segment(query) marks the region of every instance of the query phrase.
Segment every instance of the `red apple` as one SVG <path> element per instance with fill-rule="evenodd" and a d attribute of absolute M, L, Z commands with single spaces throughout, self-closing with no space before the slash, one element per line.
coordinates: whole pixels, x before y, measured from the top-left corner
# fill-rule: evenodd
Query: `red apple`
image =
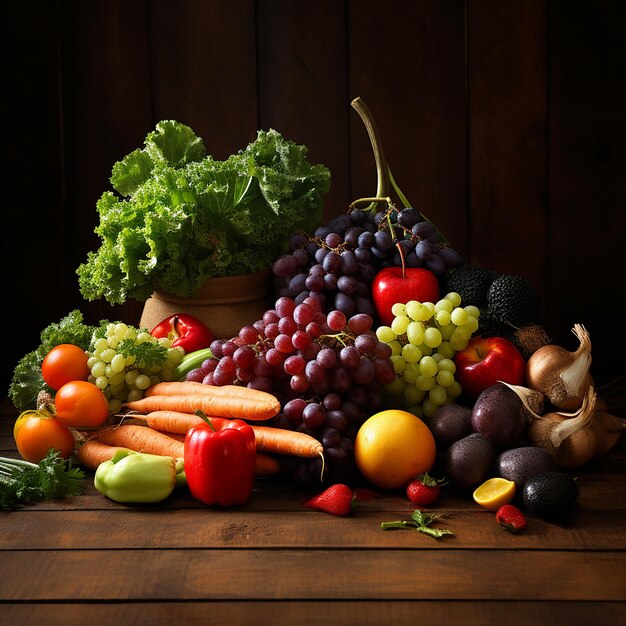
<path fill-rule="evenodd" d="M 381 323 L 389 326 L 395 317 L 391 311 L 393 305 L 397 303 L 406 303 L 412 300 L 423 302 L 437 302 L 439 298 L 439 284 L 435 275 L 428 270 L 421 268 L 407 268 L 403 271 L 402 267 L 393 266 L 380 270 L 374 278 L 372 285 L 372 299 Z"/>
<path fill-rule="evenodd" d="M 456 353 L 454 359 L 456 366 L 456 377 L 466 395 L 475 400 L 482 391 L 501 381 L 521 386 L 524 382 L 525 361 L 521 353 L 515 345 L 505 338 L 496 336 L 487 338 L 478 336 L 471 339 L 465 349 Z"/>

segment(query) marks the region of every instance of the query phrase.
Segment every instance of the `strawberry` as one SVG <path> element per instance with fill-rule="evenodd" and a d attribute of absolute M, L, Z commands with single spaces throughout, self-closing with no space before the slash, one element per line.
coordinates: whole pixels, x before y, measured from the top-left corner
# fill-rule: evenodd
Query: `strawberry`
<path fill-rule="evenodd" d="M 502 528 L 503 528 L 510 532 L 517 533 L 526 527 L 527 523 L 527 519 L 520 509 L 513 505 L 507 504 L 499 508 L 496 513 L 496 519 Z"/>
<path fill-rule="evenodd" d="M 356 497 L 354 491 L 348 486 L 344 484 L 338 483 L 330 486 L 326 490 L 304 502 L 304 506 L 338 516 L 348 516 L 351 512 L 356 503 Z"/>
<path fill-rule="evenodd" d="M 441 485 L 446 484 L 443 479 L 436 479 L 431 477 L 427 472 L 419 475 L 408 483 L 406 490 L 407 497 L 414 505 L 423 506 L 433 505 L 438 499 L 440 494 Z"/>

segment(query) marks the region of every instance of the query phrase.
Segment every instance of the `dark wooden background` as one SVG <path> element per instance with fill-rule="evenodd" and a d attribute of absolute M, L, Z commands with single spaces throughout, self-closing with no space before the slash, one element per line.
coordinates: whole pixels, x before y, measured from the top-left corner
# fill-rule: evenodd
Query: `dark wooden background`
<path fill-rule="evenodd" d="M 394 176 L 411 202 L 434 220 L 469 262 L 527 277 L 543 295 L 549 329 L 555 340 L 574 348 L 573 323 L 583 323 L 591 330 L 595 372 L 622 375 L 626 303 L 624 294 L 626 50 L 626 4 L 620 1 L 512 0 L 317 0 L 313 2 L 282 0 L 60 0 L 8 4 L 4 11 L 3 80 L 4 185 L 2 242 L 3 396 L 16 360 L 37 346 L 40 329 L 78 307 L 90 323 L 102 318 L 138 321 L 142 304 L 134 301 L 114 309 L 105 302 L 86 303 L 79 294 L 75 270 L 97 244 L 95 202 L 109 185 L 112 164 L 140 145 L 160 119 L 176 119 L 194 128 L 214 157 L 221 159 L 245 146 L 260 129 L 274 128 L 290 139 L 308 146 L 310 160 L 330 167 L 333 181 L 325 209 L 326 218 L 340 214 L 354 198 L 374 193 L 376 186 L 374 163 L 366 131 L 349 102 L 360 95 L 375 115 Z"/>

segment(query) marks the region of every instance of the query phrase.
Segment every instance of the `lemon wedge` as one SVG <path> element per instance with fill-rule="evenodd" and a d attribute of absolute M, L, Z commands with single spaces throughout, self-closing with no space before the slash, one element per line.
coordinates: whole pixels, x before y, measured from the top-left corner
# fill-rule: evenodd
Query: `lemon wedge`
<path fill-rule="evenodd" d="M 495 477 L 487 480 L 477 487 L 473 493 L 473 499 L 482 507 L 488 510 L 495 511 L 505 504 L 510 503 L 515 495 L 516 489 L 515 482 L 499 477 Z"/>

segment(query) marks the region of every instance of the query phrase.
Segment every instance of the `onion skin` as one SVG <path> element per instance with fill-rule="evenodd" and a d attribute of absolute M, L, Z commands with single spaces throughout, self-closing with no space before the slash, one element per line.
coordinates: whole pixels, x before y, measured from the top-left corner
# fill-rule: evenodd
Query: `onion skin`
<path fill-rule="evenodd" d="M 571 469 L 581 467 L 590 461 L 596 454 L 598 447 L 598 439 L 593 424 L 595 414 L 595 401 L 596 397 L 594 389 L 590 388 L 583 402 L 582 406 L 575 416 L 567 416 L 557 412 L 551 412 L 544 415 L 535 417 L 527 429 L 527 437 L 530 444 L 545 449 L 555 460 L 558 466 L 565 469 Z"/>
<path fill-rule="evenodd" d="M 580 344 L 576 352 L 571 352 L 560 346 L 551 344 L 544 346 L 533 353 L 527 362 L 525 376 L 528 387 L 542 393 L 555 408 L 574 412 L 580 408 L 589 389 L 595 385 L 589 371 L 591 364 L 591 344 L 589 335 L 583 325 L 576 324 L 572 331 L 579 340 Z"/>
<path fill-rule="evenodd" d="M 620 438 L 622 432 L 626 430 L 626 420 L 603 411 L 596 411 L 592 421 L 592 426 L 596 434 L 597 442 L 595 457 L 602 456 L 606 454 L 616 445 Z"/>

